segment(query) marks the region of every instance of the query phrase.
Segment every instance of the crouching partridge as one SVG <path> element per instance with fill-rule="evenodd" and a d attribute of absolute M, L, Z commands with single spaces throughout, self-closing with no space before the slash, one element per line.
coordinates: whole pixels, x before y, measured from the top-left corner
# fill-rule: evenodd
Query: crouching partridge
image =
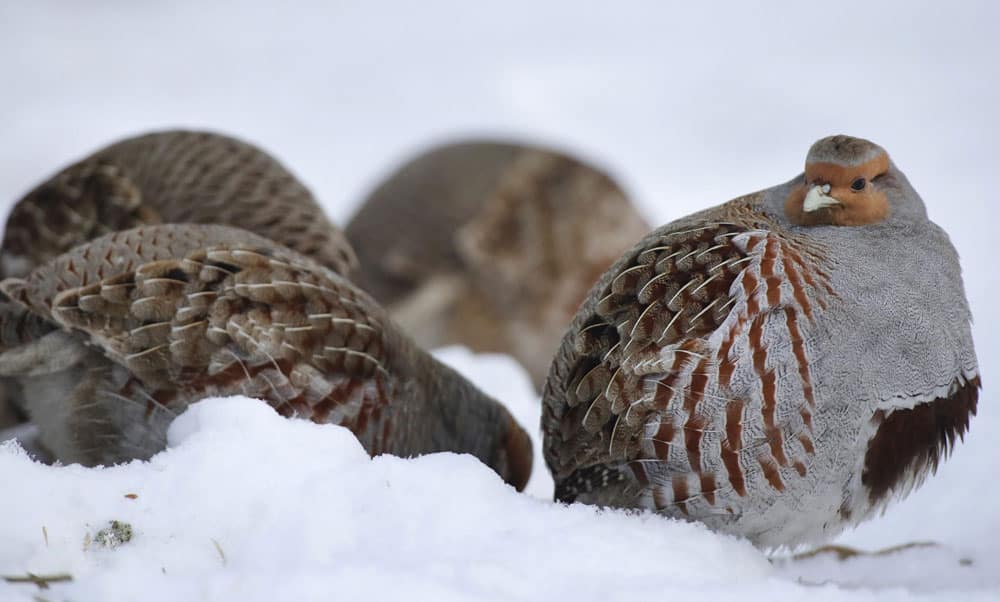
<path fill-rule="evenodd" d="M 922 482 L 964 433 L 976 408 L 980 381 L 957 254 L 943 231 L 928 219 L 921 199 L 881 146 L 845 135 L 820 139 L 808 151 L 804 173 L 785 183 L 686 217 L 655 230 L 625 255 L 600 279 L 576 316 L 551 367 L 543 397 L 544 455 L 555 480 L 557 500 L 653 510 L 668 516 L 700 521 L 719 531 L 746 537 L 764 548 L 822 541 L 869 517 Z"/>
<path fill-rule="evenodd" d="M 510 353 L 527 369 L 539 391 L 567 324 L 592 285 L 623 251 L 650 229 L 615 181 L 601 170 L 561 153 L 534 147 L 487 141 L 470 141 L 434 148 L 402 166 L 371 194 L 345 230 L 360 260 L 362 285 L 390 310 L 394 318 L 425 348 L 458 343 L 479 351 Z"/>
<path fill-rule="evenodd" d="M 184 224 L 141 227 L 105 235 L 78 247 L 33 270 L 23 279 L 9 278 L 0 285 L 9 299 L 24 306 L 32 320 L 20 330 L 24 342 L 0 355 L 0 373 L 19 382 L 28 414 L 39 427 L 42 443 L 61 461 L 104 464 L 149 456 L 163 448 L 168 423 L 189 404 L 207 396 L 241 394 L 265 399 L 283 414 L 350 427 L 370 454 L 388 453 L 406 456 L 446 450 L 473 454 L 518 488 L 524 487 L 531 470 L 531 442 L 504 407 L 414 345 L 364 292 L 316 261 L 252 233 L 225 226 Z"/>
<path fill-rule="evenodd" d="M 13 208 L 6 222 L 0 256 L 0 277 L 19 277 L 74 247 L 106 233 L 158 223 L 207 223 L 237 225 L 306 255 L 349 278 L 356 276 L 357 260 L 344 235 L 327 218 L 309 190 L 279 162 L 260 148 L 225 135 L 209 132 L 170 130 L 127 138 L 99 150 L 59 171 L 25 195 Z M 0 430 L 24 418 L 16 383 L 6 381 L 0 401 Z M 18 334 L 9 327 L 23 322 L 11 316 L 24 308 L 0 300 L 0 312 L 7 316 L 0 334 L 0 348 L 17 343 Z"/>

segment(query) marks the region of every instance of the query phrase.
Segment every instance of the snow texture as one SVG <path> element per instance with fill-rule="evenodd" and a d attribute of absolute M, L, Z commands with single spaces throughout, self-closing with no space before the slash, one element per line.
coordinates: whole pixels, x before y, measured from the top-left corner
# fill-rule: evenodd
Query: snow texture
<path fill-rule="evenodd" d="M 769 559 L 743 542 L 653 516 L 554 505 L 540 455 L 527 495 L 517 494 L 472 458 L 445 453 L 412 460 L 367 457 L 346 430 L 281 419 L 261 403 L 243 399 L 206 400 L 179 418 L 170 433 L 171 447 L 148 462 L 98 469 L 36 465 L 12 442 L 0 449 L 0 576 L 70 573 L 75 580 L 40 590 L 31 584 L 0 582 L 0 600 L 267 600 L 290 599 L 525 600 L 905 600 L 1000 600 L 1000 493 L 995 466 L 1000 417 L 991 392 L 1000 357 L 1000 333 L 991 317 L 1000 288 L 995 256 L 995 171 L 1000 162 L 1000 71 L 999 4 L 840 0 L 835 9 L 816 3 L 510 2 L 488 5 L 464 2 L 147 2 L 34 0 L 0 5 L 0 207 L 6 207 L 60 167 L 119 137 L 165 127 L 209 128 L 241 136 L 273 152 L 311 187 L 337 221 L 345 221 L 368 189 L 399 162 L 431 143 L 473 135 L 512 137 L 561 147 L 603 165 L 618 177 L 655 224 L 794 176 L 813 140 L 835 132 L 865 136 L 884 146 L 925 199 L 931 217 L 950 233 L 962 259 L 985 389 L 968 438 L 925 486 L 878 518 L 841 537 L 839 543 L 875 550 L 923 540 L 940 544 L 837 562 L 829 553 L 805 560 Z M 538 403 L 523 372 L 508 358 L 448 349 L 438 354 L 506 404 L 530 430 L 537 431 Z M 115 519 L 132 527 L 131 540 L 109 547 L 96 541 Z"/>

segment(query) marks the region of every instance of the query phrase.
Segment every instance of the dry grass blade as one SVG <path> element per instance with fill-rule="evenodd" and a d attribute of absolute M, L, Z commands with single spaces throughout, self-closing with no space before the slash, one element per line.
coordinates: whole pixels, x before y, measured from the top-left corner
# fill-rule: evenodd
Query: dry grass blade
<path fill-rule="evenodd" d="M 2 576 L 3 580 L 9 583 L 30 583 L 35 585 L 41 589 L 48 589 L 49 585 L 53 583 L 68 582 L 73 580 L 73 576 L 67 573 L 62 573 L 47 575 L 37 575 L 29 572 L 22 576 Z"/>

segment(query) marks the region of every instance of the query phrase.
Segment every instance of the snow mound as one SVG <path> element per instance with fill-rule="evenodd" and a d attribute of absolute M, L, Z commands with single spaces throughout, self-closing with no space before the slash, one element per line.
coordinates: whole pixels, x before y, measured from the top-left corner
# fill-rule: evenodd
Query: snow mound
<path fill-rule="evenodd" d="M 552 500 L 554 491 L 554 483 L 544 463 L 540 426 L 540 400 L 527 373 L 519 363 L 511 357 L 503 354 L 475 353 L 462 346 L 450 346 L 434 350 L 433 355 L 440 361 L 448 365 L 474 383 L 480 389 L 504 404 L 522 427 L 528 432 L 533 444 L 533 472 L 523 493 L 540 499 Z"/>
<path fill-rule="evenodd" d="M 409 460 L 387 456 L 370 459 L 347 429 L 282 418 L 263 402 L 239 397 L 200 401 L 178 418 L 169 430 L 169 448 L 148 461 L 110 467 L 50 466 L 35 463 L 13 441 L 0 446 L 0 474 L 16 486 L 0 497 L 0 514 L 18 519 L 0 521 L 0 574 L 71 574 L 73 582 L 51 584 L 51 599 L 96 600 L 129 599 L 160 600 L 386 599 L 403 595 L 416 600 L 479 599 L 511 600 L 671 596 L 764 583 L 771 570 L 766 558 L 745 543 L 712 534 L 700 526 L 579 506 L 565 507 L 518 494 L 472 456 L 443 453 Z M 113 547 L 99 545 L 95 537 L 113 521 L 131 526 L 131 540 Z M 0 599 L 32 599 L 34 585 L 0 583 Z"/>
<path fill-rule="evenodd" d="M 708 532 L 704 527 L 654 516 L 551 503 L 552 482 L 541 458 L 538 397 L 521 367 L 504 355 L 478 355 L 454 346 L 434 354 L 503 402 L 534 438 L 536 465 L 525 495 L 517 493 L 472 456 L 444 453 L 409 459 L 386 456 L 371 459 L 347 429 L 282 418 L 263 402 L 239 397 L 203 400 L 178 417 L 168 430 L 168 448 L 148 461 L 110 467 L 50 466 L 35 462 L 15 441 L 0 443 L 0 474 L 9 485 L 0 501 L 0 576 L 12 577 L 70 575 L 72 582 L 54 582 L 43 592 L 31 584 L 0 582 L 0 600 L 96 600 L 268 600 L 389 599 L 405 596 L 407 600 L 665 600 L 673 598 L 752 601 L 799 600 L 808 595 L 819 600 L 905 600 L 917 592 L 926 600 L 995 600 L 998 583 L 994 547 L 985 545 L 912 547 L 889 554 L 856 557 L 840 563 L 829 553 L 804 559 L 768 558 L 744 542 Z M 884 518 L 875 524 L 878 546 L 906 543 Z"/>

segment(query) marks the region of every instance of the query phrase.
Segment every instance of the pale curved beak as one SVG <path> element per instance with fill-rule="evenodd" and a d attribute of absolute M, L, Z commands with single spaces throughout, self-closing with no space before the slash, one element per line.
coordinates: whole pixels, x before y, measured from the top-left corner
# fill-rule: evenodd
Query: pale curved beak
<path fill-rule="evenodd" d="M 839 205 L 842 204 L 835 198 L 828 195 L 830 188 L 830 184 L 814 185 L 809 189 L 803 203 L 803 212 L 812 212 L 827 207 Z"/>

